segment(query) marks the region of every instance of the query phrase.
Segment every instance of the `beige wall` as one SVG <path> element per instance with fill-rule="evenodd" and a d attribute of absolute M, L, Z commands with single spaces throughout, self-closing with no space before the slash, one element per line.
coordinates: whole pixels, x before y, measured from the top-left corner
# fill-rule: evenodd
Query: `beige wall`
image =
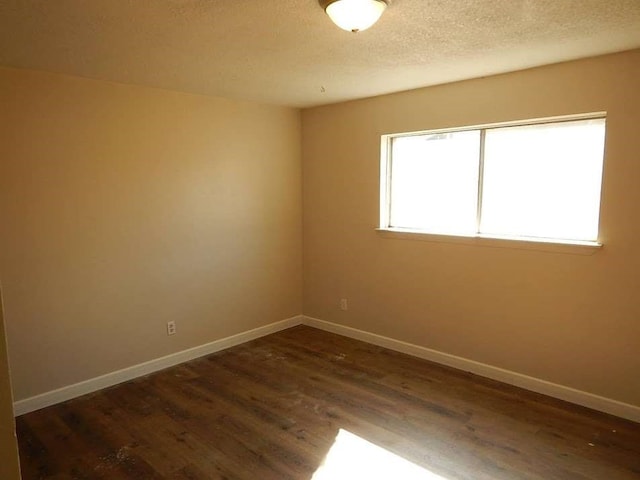
<path fill-rule="evenodd" d="M 15 427 L 13 413 L 11 385 L 9 375 L 9 368 L 7 355 L 2 302 L 2 293 L 0 290 L 0 478 L 4 480 L 16 480 L 20 478 L 19 469 L 18 454 L 15 433 Z"/>
<path fill-rule="evenodd" d="M 640 237 L 636 206 L 640 204 L 640 136 L 637 131 L 640 120 L 640 51 L 631 52 L 302 111 L 304 282 L 304 313 L 639 405 L 640 281 L 640 255 L 633 240 Z M 295 110 L 27 71 L 0 68 L 0 277 L 4 283 L 5 311 L 15 397 L 22 399 L 301 313 L 301 286 L 300 117 Z M 607 151 L 601 229 L 605 249 L 590 256 L 383 238 L 374 232 L 378 220 L 380 134 L 598 111 L 608 111 Z M 164 324 L 176 319 L 179 334 L 168 338 Z M 339 311 L 339 298 L 349 298 L 349 312 Z"/>
<path fill-rule="evenodd" d="M 640 354 L 640 262 L 638 209 L 640 201 L 640 50 L 631 52 L 329 106 L 303 110 L 304 314 L 399 339 L 640 406 Z M 381 134 L 480 124 L 597 111 L 608 111 L 606 158 L 601 225 L 602 250 L 591 256 L 384 238 L 374 231 L 379 219 L 379 155 Z M 339 298 L 349 298 L 349 311 L 339 311 Z"/>
<path fill-rule="evenodd" d="M 301 313 L 301 215 L 300 116 L 296 110 L 27 71 L 0 68 L 0 273 L 3 283 L 7 331 L 15 397 L 22 399 L 295 315 Z M 166 336 L 166 321 L 176 320 L 178 334 Z"/>

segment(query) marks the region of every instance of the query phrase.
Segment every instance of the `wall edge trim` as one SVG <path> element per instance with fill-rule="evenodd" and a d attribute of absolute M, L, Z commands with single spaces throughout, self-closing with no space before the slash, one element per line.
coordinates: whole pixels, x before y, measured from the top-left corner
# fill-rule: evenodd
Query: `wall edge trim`
<path fill-rule="evenodd" d="M 519 373 L 439 351 L 339 324 L 303 315 L 302 324 L 386 348 L 471 373 L 552 397 L 595 410 L 640 423 L 640 407 L 619 401 Z"/>
<path fill-rule="evenodd" d="M 289 318 L 226 337 L 198 346 L 184 350 L 83 381 L 20 400 L 14 402 L 14 415 L 19 416 L 87 394 L 137 378 L 207 355 L 289 328 L 302 323 L 302 315 Z"/>
<path fill-rule="evenodd" d="M 304 315 L 292 317 L 155 359 L 67 386 L 14 402 L 14 415 L 18 416 L 137 378 L 204 356 L 301 324 L 369 343 L 488 378 L 629 420 L 640 423 L 640 407 L 594 394 L 469 359 L 347 326 Z"/>

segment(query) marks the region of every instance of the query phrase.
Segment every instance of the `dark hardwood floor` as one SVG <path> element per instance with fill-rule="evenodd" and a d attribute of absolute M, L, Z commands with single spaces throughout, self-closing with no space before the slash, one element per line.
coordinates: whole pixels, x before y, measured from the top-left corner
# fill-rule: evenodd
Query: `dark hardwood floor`
<path fill-rule="evenodd" d="M 23 479 L 159 479 L 311 479 L 332 447 L 341 428 L 425 468 L 423 479 L 572 479 L 613 480 L 640 479 L 640 425 L 395 352 L 311 328 L 300 326 L 142 378 L 17 418 L 17 424 Z M 351 471 L 369 463 L 353 453 Z M 339 478 L 368 478 L 352 473 Z M 371 462 L 380 455 L 370 454 Z"/>

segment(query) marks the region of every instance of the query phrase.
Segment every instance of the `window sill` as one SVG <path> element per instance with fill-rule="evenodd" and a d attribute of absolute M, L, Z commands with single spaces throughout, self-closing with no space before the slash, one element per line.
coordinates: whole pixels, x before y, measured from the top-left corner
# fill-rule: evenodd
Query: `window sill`
<path fill-rule="evenodd" d="M 376 228 L 377 233 L 384 238 L 414 240 L 443 243 L 454 243 L 466 245 L 500 248 L 506 248 L 532 250 L 556 253 L 563 253 L 581 255 L 592 255 L 603 247 L 602 243 L 587 241 L 569 241 L 553 239 L 498 236 L 478 235 L 472 235 L 438 234 L 417 230 L 394 228 Z"/>

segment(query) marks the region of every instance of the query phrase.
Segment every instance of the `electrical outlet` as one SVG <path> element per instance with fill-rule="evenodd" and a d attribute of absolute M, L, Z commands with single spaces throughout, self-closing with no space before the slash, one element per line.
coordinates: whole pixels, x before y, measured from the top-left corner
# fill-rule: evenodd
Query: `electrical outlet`
<path fill-rule="evenodd" d="M 344 298 L 340 300 L 340 309 L 344 311 L 347 311 L 348 309 L 348 300 L 345 298 Z"/>
<path fill-rule="evenodd" d="M 170 321 L 168 322 L 167 323 L 167 335 L 172 335 L 176 334 L 176 325 L 175 321 Z"/>

